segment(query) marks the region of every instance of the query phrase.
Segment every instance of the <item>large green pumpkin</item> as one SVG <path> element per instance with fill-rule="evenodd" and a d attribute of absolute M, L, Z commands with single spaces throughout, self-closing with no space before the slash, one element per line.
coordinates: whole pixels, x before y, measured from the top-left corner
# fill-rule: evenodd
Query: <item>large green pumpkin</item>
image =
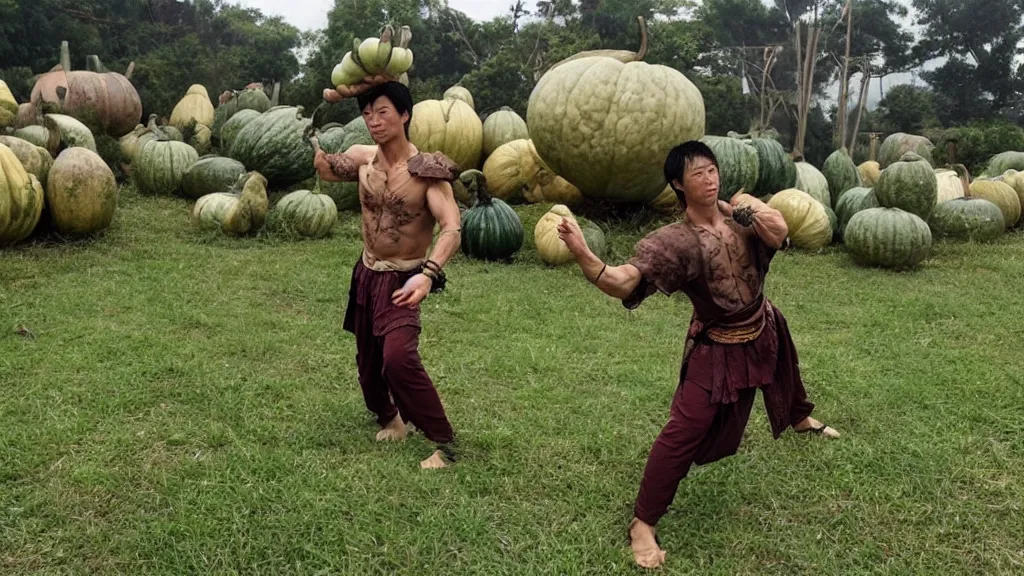
<path fill-rule="evenodd" d="M 309 238 L 321 238 L 327 236 L 331 231 L 338 218 L 338 210 L 333 200 L 318 189 L 318 186 L 311 190 L 297 190 L 286 195 L 279 200 L 271 212 L 280 227 L 287 231 Z"/>
<path fill-rule="evenodd" d="M 482 152 L 485 159 L 489 157 L 497 148 L 509 142 L 517 140 L 529 140 L 529 133 L 526 123 L 515 111 L 508 107 L 502 107 L 497 111 L 487 116 L 483 123 L 483 141 Z"/>
<path fill-rule="evenodd" d="M 475 169 L 480 166 L 483 132 L 482 123 L 472 107 L 462 100 L 451 98 L 441 100 L 427 100 L 419 102 L 414 106 L 409 128 L 409 138 L 419 151 L 427 153 L 441 152 L 459 166 L 463 170 Z"/>
<path fill-rule="evenodd" d="M 779 142 L 770 138 L 754 138 L 747 141 L 756 150 L 759 161 L 758 180 L 751 195 L 762 197 L 775 194 L 781 191 L 795 187 L 797 175 L 795 163 Z"/>
<path fill-rule="evenodd" d="M 0 136 L 0 144 L 6 145 L 18 159 L 26 171 L 34 175 L 44 187 L 47 180 L 48 173 L 53 163 L 53 159 L 45 148 L 33 144 L 25 140 L 11 136 Z"/>
<path fill-rule="evenodd" d="M 794 188 L 781 191 L 773 195 L 767 204 L 782 213 L 789 231 L 788 236 L 793 244 L 798 248 L 809 250 L 817 250 L 826 246 L 831 242 L 833 235 L 833 228 L 828 215 L 823 205 L 810 195 L 800 190 Z"/>
<path fill-rule="evenodd" d="M 898 161 L 908 152 L 913 152 L 930 163 L 933 164 L 932 153 L 934 146 L 931 141 L 922 136 L 912 135 L 904 133 L 893 133 L 885 139 L 878 150 L 878 157 L 879 167 L 883 170 L 892 164 Z"/>
<path fill-rule="evenodd" d="M 874 189 L 863 187 L 857 187 L 849 190 L 842 196 L 836 206 L 835 210 L 840 237 L 845 234 L 845 229 L 852 217 L 857 213 L 867 209 L 881 207 L 875 194 Z"/>
<path fill-rule="evenodd" d="M 139 150 L 133 163 L 132 178 L 141 194 L 164 195 L 174 194 L 179 191 L 184 175 L 191 166 L 198 161 L 199 156 L 195 149 L 185 143 L 168 139 L 161 128 L 155 132 L 156 138 L 145 142 Z"/>
<path fill-rule="evenodd" d="M 195 227 L 205 230 L 218 230 L 230 236 L 239 236 L 256 232 L 264 225 L 269 209 L 269 200 L 267 194 L 267 180 L 260 173 L 253 171 L 241 177 L 229 192 L 219 192 L 207 195 L 199 199 L 194 206 L 191 215 L 191 221 Z"/>
<path fill-rule="evenodd" d="M 932 237 L 927 223 L 916 215 L 896 208 L 885 208 L 879 207 L 860 211 L 851 218 L 845 230 L 844 242 L 857 265 L 874 266 L 897 269 L 908 269 L 916 267 L 931 253 Z"/>
<path fill-rule="evenodd" d="M 463 173 L 460 177 L 474 201 L 473 206 L 464 212 L 462 216 L 461 249 L 466 255 L 472 258 L 487 260 L 508 260 L 521 248 L 524 241 L 524 230 L 519 216 L 508 204 L 497 198 L 493 198 L 487 190 L 487 181 L 483 173 L 477 170 L 472 170 Z"/>
<path fill-rule="evenodd" d="M 303 133 L 310 124 L 310 119 L 302 117 L 302 107 L 278 106 L 271 109 L 249 122 L 241 129 L 232 145 L 229 153 L 230 157 L 240 161 L 251 171 L 259 171 L 273 186 L 286 186 L 300 182 L 314 175 L 312 147 L 303 139 Z"/>
<path fill-rule="evenodd" d="M 201 157 L 186 170 L 182 177 L 180 189 L 184 196 L 191 199 L 197 199 L 207 194 L 229 189 L 246 171 L 243 164 L 234 159 L 212 155 L 207 155 Z"/>
<path fill-rule="evenodd" d="M 970 195 L 974 197 L 983 198 L 995 204 L 1003 212 L 1005 228 L 1013 228 L 1021 218 L 1022 208 L 1020 200 L 1015 190 L 1003 181 L 979 179 L 970 184 Z"/>
<path fill-rule="evenodd" d="M 10 246 L 29 236 L 39 222 L 44 204 L 44 193 L 41 185 L 34 175 L 27 172 L 13 152 L 6 146 L 0 143 L 0 247 Z"/>
<path fill-rule="evenodd" d="M 547 71 L 533 89 L 528 103 L 527 122 L 530 136 L 541 159 L 557 174 L 576 186 L 585 197 L 623 203 L 646 203 L 657 197 L 665 187 L 663 168 L 667 153 L 679 143 L 704 137 L 705 110 L 703 97 L 694 84 L 674 68 L 637 61 L 625 63 L 606 56 L 594 56 L 568 61 Z"/>
<path fill-rule="evenodd" d="M 929 217 L 937 202 L 937 180 L 934 170 L 930 164 L 914 152 L 908 152 L 897 162 L 891 164 L 881 172 L 875 188 L 875 193 L 880 205 L 887 208 L 897 208 L 914 214 L 925 220 Z"/>
<path fill-rule="evenodd" d="M 720 178 L 719 189 L 719 198 L 728 201 L 741 189 L 751 194 L 758 182 L 759 168 L 759 161 L 756 149 L 735 138 L 710 135 L 706 135 L 699 140 L 705 144 L 712 150 L 718 162 Z"/>
<path fill-rule="evenodd" d="M 80 147 L 72 147 L 64 150 L 56 158 L 50 171 L 46 188 L 46 201 L 48 214 L 58 232 L 69 235 L 95 233 L 110 227 L 117 206 L 118 188 L 113 172 L 96 152 Z"/>
<path fill-rule="evenodd" d="M 370 135 L 364 119 L 360 116 L 345 125 L 325 126 L 319 139 L 320 146 L 325 152 L 332 153 L 346 152 L 352 145 L 376 145 Z M 331 182 L 323 181 L 317 176 L 317 186 L 322 193 L 330 197 L 334 202 L 338 210 L 355 210 L 360 208 L 360 202 L 358 188 L 358 182 Z"/>
<path fill-rule="evenodd" d="M 1008 151 L 993 156 L 989 161 L 987 168 L 985 172 L 990 175 L 995 176 L 1002 174 L 1009 170 L 1024 171 L 1024 152 L 1012 151 Z"/>
<path fill-rule="evenodd" d="M 246 88 L 241 91 L 230 91 L 223 97 L 215 112 L 214 123 L 212 129 L 215 141 L 219 142 L 220 135 L 224 125 L 239 112 L 243 110 L 251 110 L 257 113 L 263 113 L 271 107 L 270 99 L 261 87 Z"/>
<path fill-rule="evenodd" d="M 951 238 L 984 242 L 992 241 L 998 238 L 1004 233 L 1005 223 L 1002 211 L 993 203 L 982 198 L 973 198 L 968 196 L 951 200 L 938 204 L 931 214 L 928 223 L 934 236 L 940 238 Z"/>
<path fill-rule="evenodd" d="M 851 188 L 863 186 L 858 169 L 845 147 L 832 153 L 826 160 L 821 171 L 827 180 L 833 207 L 844 193 Z"/>
<path fill-rule="evenodd" d="M 824 206 L 828 207 L 833 205 L 829 188 L 829 184 L 826 178 L 818 169 L 808 162 L 801 161 L 796 163 L 797 176 L 795 188 L 803 191 L 808 194 Z"/>
<path fill-rule="evenodd" d="M 230 155 L 231 147 L 235 141 L 238 134 L 248 123 L 260 117 L 261 113 L 251 109 L 247 109 L 239 111 L 228 120 L 224 122 L 217 132 L 219 140 L 219 147 L 223 155 Z"/>

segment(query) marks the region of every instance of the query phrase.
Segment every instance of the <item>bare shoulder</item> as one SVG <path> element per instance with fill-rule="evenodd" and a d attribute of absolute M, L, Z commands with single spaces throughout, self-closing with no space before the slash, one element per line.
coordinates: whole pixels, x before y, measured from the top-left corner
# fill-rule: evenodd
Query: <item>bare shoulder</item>
<path fill-rule="evenodd" d="M 378 150 L 377 145 L 353 145 L 345 151 L 345 154 L 349 156 L 359 164 L 369 163 L 375 156 Z"/>

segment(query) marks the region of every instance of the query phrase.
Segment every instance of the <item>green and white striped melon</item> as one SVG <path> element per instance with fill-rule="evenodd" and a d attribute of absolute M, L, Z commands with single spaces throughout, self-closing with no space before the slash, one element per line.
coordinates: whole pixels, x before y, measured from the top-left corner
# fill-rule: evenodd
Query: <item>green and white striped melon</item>
<path fill-rule="evenodd" d="M 529 133 L 525 120 L 509 107 L 502 107 L 497 111 L 487 116 L 483 123 L 483 145 L 482 150 L 483 158 L 487 158 L 499 147 L 507 143 L 517 140 L 529 140 Z"/>
<path fill-rule="evenodd" d="M 249 171 L 259 171 L 273 186 L 286 186 L 300 182 L 314 175 L 312 148 L 303 138 L 304 131 L 310 124 L 310 119 L 302 117 L 302 107 L 278 106 L 271 109 L 246 124 L 237 135 L 231 146 L 229 156 L 243 163 Z"/>
<path fill-rule="evenodd" d="M 297 190 L 286 195 L 279 200 L 271 212 L 277 221 L 279 226 L 288 231 L 309 238 L 323 238 L 330 233 L 338 218 L 338 210 L 333 200 L 316 187 L 312 190 Z"/>
<path fill-rule="evenodd" d="M 781 213 L 785 219 L 789 232 L 788 236 L 795 247 L 808 250 L 817 250 L 829 244 L 833 236 L 833 230 L 828 214 L 825 210 L 824 205 L 808 194 L 795 188 L 790 188 L 773 195 L 767 204 Z"/>
<path fill-rule="evenodd" d="M 797 172 L 797 178 L 795 188 L 803 191 L 811 196 L 824 206 L 829 207 L 832 205 L 831 195 L 829 189 L 829 184 L 825 176 L 816 168 L 812 164 L 802 161 L 795 164 Z"/>
<path fill-rule="evenodd" d="M 830 154 L 825 162 L 822 171 L 828 183 L 833 207 L 845 192 L 852 188 L 862 186 L 862 182 L 857 168 L 845 147 Z"/>
<path fill-rule="evenodd" d="M 216 109 L 212 130 L 215 142 L 220 143 L 219 139 L 224 125 L 239 112 L 243 110 L 251 110 L 257 113 L 263 113 L 271 107 L 270 99 L 261 87 L 254 87 L 236 91 L 230 92 L 225 101 L 221 102 Z"/>
<path fill-rule="evenodd" d="M 1006 227 L 1003 214 L 999 207 L 985 199 L 966 196 L 954 199 L 938 204 L 929 219 L 928 223 L 934 237 L 987 242 L 998 239 L 1004 232 Z"/>
<path fill-rule="evenodd" d="M 879 166 L 883 170 L 893 163 L 897 162 L 908 152 L 913 152 L 930 163 L 933 164 L 932 153 L 934 146 L 926 137 L 897 132 L 887 137 L 880 146 L 878 153 Z"/>
<path fill-rule="evenodd" d="M 712 150 L 719 164 L 720 181 L 719 186 L 719 198 L 728 201 L 741 189 L 751 194 L 758 183 L 759 165 L 758 150 L 737 138 L 707 135 L 699 139 Z"/>
<path fill-rule="evenodd" d="M 860 211 L 851 218 L 845 230 L 844 242 L 855 263 L 864 266 L 873 266 L 896 269 L 911 269 L 917 266 L 929 256 L 932 244 L 931 232 L 926 222 L 916 215 L 896 208 L 885 208 L 879 207 Z"/>
<path fill-rule="evenodd" d="M 762 197 L 774 194 L 794 187 L 796 183 L 796 166 L 792 159 L 779 142 L 770 138 L 754 138 L 748 141 L 752 147 L 756 150 L 759 161 L 758 180 L 751 195 Z"/>
<path fill-rule="evenodd" d="M 180 189 L 185 198 L 198 199 L 205 195 L 230 189 L 246 171 L 243 164 L 234 159 L 212 155 L 207 155 L 201 157 L 183 173 Z"/>
<path fill-rule="evenodd" d="M 133 163 L 132 178 L 141 194 L 168 195 L 178 193 L 185 173 L 198 160 L 199 156 L 195 149 L 185 143 L 168 139 L 162 127 L 155 132 L 156 138 L 145 142 L 139 150 Z"/>
<path fill-rule="evenodd" d="M 245 109 L 237 112 L 219 128 L 219 145 L 222 155 L 230 155 L 231 147 L 235 141 L 238 134 L 248 123 L 257 118 L 262 114 L 252 109 Z"/>
<path fill-rule="evenodd" d="M 459 179 L 468 183 L 467 190 L 474 200 L 473 206 L 464 212 L 462 216 L 461 249 L 471 258 L 487 260 L 508 260 L 521 248 L 524 241 L 524 230 L 518 214 L 507 204 L 500 199 L 492 197 L 488 191 L 486 177 L 478 170 L 465 171 Z"/>
<path fill-rule="evenodd" d="M 845 235 L 845 229 L 852 217 L 857 213 L 867 209 L 880 207 L 873 188 L 857 187 L 847 191 L 836 205 L 836 216 L 841 237 Z"/>
<path fill-rule="evenodd" d="M 881 172 L 875 191 L 879 204 L 887 208 L 897 208 L 914 214 L 923 219 L 927 219 L 937 203 L 937 180 L 934 170 L 930 164 L 914 152 L 908 152 L 897 162 L 891 164 Z"/>
<path fill-rule="evenodd" d="M 1015 190 L 1009 185 L 1002 181 L 979 179 L 970 184 L 970 196 L 985 199 L 996 205 L 1003 212 L 1005 228 L 1009 229 L 1016 225 L 1021 218 L 1022 208 L 1020 200 Z"/>

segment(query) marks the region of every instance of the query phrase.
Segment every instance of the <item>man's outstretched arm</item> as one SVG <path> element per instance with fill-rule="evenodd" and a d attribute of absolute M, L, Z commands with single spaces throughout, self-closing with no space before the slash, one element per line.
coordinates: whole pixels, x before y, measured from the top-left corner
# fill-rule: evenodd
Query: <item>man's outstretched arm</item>
<path fill-rule="evenodd" d="M 743 193 L 739 193 L 731 198 L 730 203 L 735 209 L 745 205 L 750 207 L 753 211 L 752 226 L 759 238 L 767 245 L 776 250 L 780 249 L 788 234 L 788 227 L 782 214 L 777 210 L 753 196 Z"/>
<path fill-rule="evenodd" d="M 359 177 L 359 167 L 372 159 L 377 150 L 377 146 L 354 145 L 345 152 L 333 154 L 317 151 L 314 160 L 314 167 L 322 180 L 331 182 L 350 181 L 356 181 Z"/>
<path fill-rule="evenodd" d="M 558 228 L 560 237 L 574 256 L 585 277 L 605 294 L 622 300 L 632 295 L 641 282 L 642 276 L 640 270 L 631 264 L 626 264 L 618 266 L 609 266 L 598 258 L 587 246 L 581 230 L 575 222 L 563 218 Z"/>

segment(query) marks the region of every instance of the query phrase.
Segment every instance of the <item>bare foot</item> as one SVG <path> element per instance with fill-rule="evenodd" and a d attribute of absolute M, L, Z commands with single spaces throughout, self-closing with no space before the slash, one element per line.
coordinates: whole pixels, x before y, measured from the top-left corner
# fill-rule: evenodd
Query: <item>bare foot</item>
<path fill-rule="evenodd" d="M 442 450 L 436 450 L 433 454 L 425 460 L 421 461 L 420 465 L 421 469 L 439 469 L 447 467 L 447 463 L 444 459 Z"/>
<path fill-rule="evenodd" d="M 655 528 L 634 517 L 629 527 L 630 545 L 633 554 L 634 560 L 639 567 L 652 569 L 658 567 L 665 561 L 666 553 L 659 546 L 655 538 Z"/>
<path fill-rule="evenodd" d="M 807 417 L 802 421 L 794 426 L 794 431 L 800 433 L 817 433 L 830 438 L 840 438 L 840 433 L 831 427 L 824 424 L 811 417 Z"/>
<path fill-rule="evenodd" d="M 400 415 L 396 415 L 394 419 L 378 432 L 376 436 L 376 441 L 400 441 L 405 440 L 407 433 L 407 428 Z"/>

